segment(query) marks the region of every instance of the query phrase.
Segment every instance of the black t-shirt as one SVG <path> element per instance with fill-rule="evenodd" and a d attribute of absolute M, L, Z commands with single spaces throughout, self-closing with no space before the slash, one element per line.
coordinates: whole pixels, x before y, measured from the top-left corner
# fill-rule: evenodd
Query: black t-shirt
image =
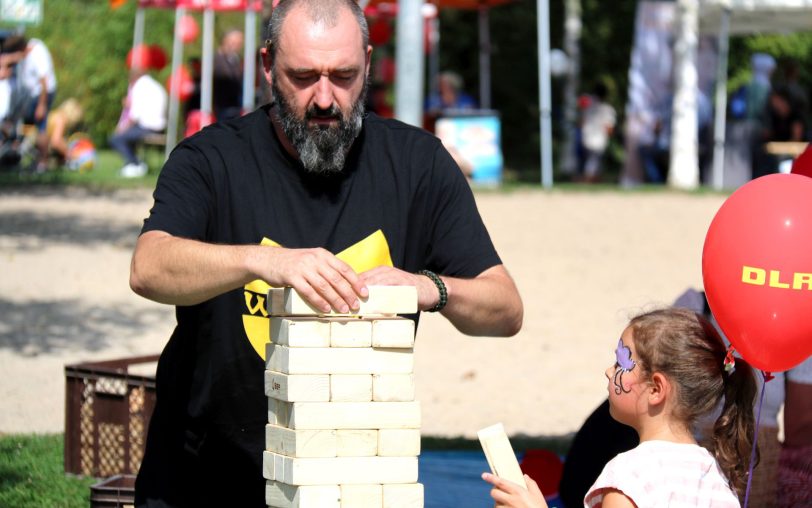
<path fill-rule="evenodd" d="M 448 276 L 473 277 L 501 262 L 478 213 L 468 183 L 438 139 L 420 129 L 369 114 L 340 175 L 320 176 L 311 175 L 283 149 L 270 123 L 267 106 L 244 117 L 210 127 L 178 145 L 162 170 L 154 195 L 155 203 L 142 231 L 159 230 L 181 237 L 228 245 L 272 243 L 291 248 L 321 247 L 338 254 L 360 243 L 354 258 L 386 259 L 395 266 L 411 273 L 425 268 Z M 266 284 L 259 281 L 197 305 L 177 308 L 177 326 L 161 357 L 157 374 L 158 396 L 137 488 L 139 499 L 156 498 L 175 505 L 213 505 L 220 488 L 224 499 L 233 504 L 235 495 L 245 496 L 244 504 L 265 505 L 261 465 L 267 409 L 263 383 L 264 349 L 269 326 L 264 306 Z"/>

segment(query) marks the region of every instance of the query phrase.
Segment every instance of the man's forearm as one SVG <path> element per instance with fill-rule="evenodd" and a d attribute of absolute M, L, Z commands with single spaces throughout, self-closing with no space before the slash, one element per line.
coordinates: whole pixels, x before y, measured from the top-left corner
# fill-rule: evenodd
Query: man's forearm
<path fill-rule="evenodd" d="M 521 329 L 523 318 L 523 305 L 514 282 L 503 266 L 500 265 L 489 269 L 473 279 L 460 279 L 442 276 L 448 291 L 448 305 L 440 312 L 459 330 L 467 335 L 484 336 L 513 336 Z"/>
<path fill-rule="evenodd" d="M 247 267 L 251 251 L 259 246 L 230 246 L 209 244 L 193 240 L 175 237 L 161 231 L 152 231 L 144 234 L 139 238 L 132 260 L 130 282 L 133 291 L 146 298 L 162 303 L 177 305 L 194 305 L 241 286 L 256 278 Z"/>

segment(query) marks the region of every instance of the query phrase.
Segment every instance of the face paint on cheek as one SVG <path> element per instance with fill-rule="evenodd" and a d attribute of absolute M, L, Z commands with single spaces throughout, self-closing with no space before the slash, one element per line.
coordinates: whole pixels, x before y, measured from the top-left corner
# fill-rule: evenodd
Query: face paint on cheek
<path fill-rule="evenodd" d="M 631 390 L 622 385 L 622 373 L 629 372 L 635 368 L 636 362 L 631 359 L 631 351 L 629 347 L 624 345 L 622 338 L 619 339 L 616 351 L 616 364 L 613 382 L 616 394 L 629 393 Z"/>

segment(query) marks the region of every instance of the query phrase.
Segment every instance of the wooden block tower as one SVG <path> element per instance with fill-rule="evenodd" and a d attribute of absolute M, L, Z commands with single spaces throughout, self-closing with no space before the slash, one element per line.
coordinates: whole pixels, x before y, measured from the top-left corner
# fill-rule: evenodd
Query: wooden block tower
<path fill-rule="evenodd" d="M 417 313 L 417 295 L 414 286 L 369 286 L 369 298 L 361 302 L 359 311 L 350 315 L 324 314 L 311 307 L 292 288 L 271 289 L 268 299 L 268 310 L 271 317 L 271 339 L 266 356 L 265 391 L 269 401 L 269 422 L 266 428 L 266 448 L 263 459 L 263 474 L 266 479 L 266 503 L 273 508 L 423 508 L 423 486 L 417 482 L 420 447 L 420 405 L 414 399 L 413 355 L 414 322 L 396 315 Z"/>

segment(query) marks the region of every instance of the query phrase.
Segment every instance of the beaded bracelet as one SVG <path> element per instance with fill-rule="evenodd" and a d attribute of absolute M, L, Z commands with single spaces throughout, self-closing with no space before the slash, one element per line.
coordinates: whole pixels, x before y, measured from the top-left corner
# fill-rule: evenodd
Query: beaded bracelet
<path fill-rule="evenodd" d="M 417 272 L 420 275 L 424 275 L 430 279 L 434 283 L 438 290 L 439 294 L 439 301 L 433 308 L 426 310 L 429 312 L 437 312 L 443 309 L 448 302 L 448 296 L 447 289 L 444 282 L 442 280 L 436 273 L 428 270 L 421 270 Z"/>

